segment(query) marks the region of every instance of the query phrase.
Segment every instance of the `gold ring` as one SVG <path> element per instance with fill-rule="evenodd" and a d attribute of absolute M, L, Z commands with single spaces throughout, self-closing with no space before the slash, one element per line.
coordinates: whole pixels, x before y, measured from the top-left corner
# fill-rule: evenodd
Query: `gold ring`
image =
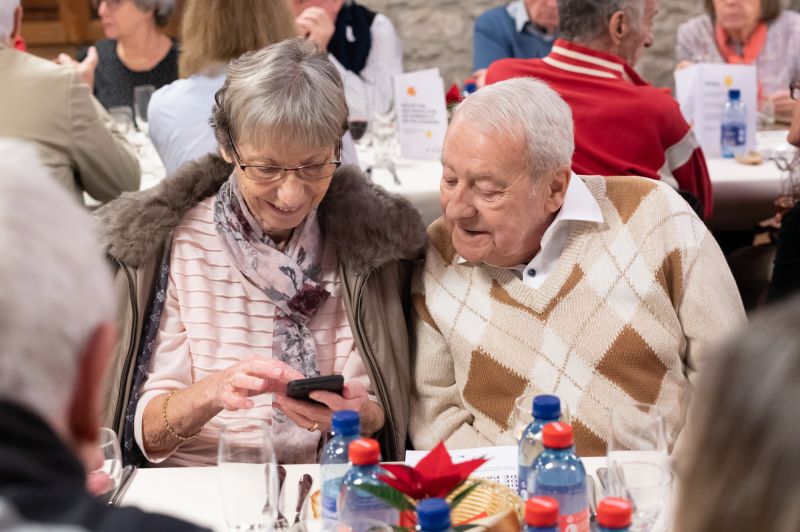
<path fill-rule="evenodd" d="M 313 426 L 309 428 L 306 429 L 310 432 L 312 432 L 317 431 L 319 427 L 319 422 L 315 422 Z"/>

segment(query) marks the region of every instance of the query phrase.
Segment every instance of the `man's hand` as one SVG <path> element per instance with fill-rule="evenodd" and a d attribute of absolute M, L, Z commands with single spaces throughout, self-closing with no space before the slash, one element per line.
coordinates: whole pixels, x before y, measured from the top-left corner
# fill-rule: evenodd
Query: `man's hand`
<path fill-rule="evenodd" d="M 295 22 L 300 36 L 313 41 L 319 46 L 320 50 L 325 51 L 334 33 L 335 29 L 334 23 L 323 9 L 318 7 L 308 7 L 296 18 Z"/>
<path fill-rule="evenodd" d="M 95 72 L 98 62 L 98 57 L 95 47 L 92 46 L 88 49 L 86 58 L 82 62 L 78 62 L 67 54 L 63 53 L 59 54 L 55 61 L 59 65 L 70 66 L 76 69 L 84 82 L 93 90 Z"/>
<path fill-rule="evenodd" d="M 784 123 L 790 123 L 797 103 L 792 99 L 789 90 L 780 90 L 769 95 L 768 97 L 772 104 L 776 121 Z"/>

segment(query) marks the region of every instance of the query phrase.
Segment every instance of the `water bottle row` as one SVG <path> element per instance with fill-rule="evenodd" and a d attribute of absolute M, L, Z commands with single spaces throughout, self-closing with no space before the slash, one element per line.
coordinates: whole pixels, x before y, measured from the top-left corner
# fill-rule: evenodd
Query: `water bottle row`
<path fill-rule="evenodd" d="M 566 530 L 559 525 L 560 510 L 558 501 L 552 497 L 542 496 L 534 496 L 527 500 L 525 510 L 526 532 L 558 532 Z M 598 505 L 597 514 L 598 532 L 623 532 L 628 531 L 632 521 L 632 506 L 630 502 L 621 498 L 609 497 L 602 500 Z M 571 532 L 579 529 L 575 527 L 566 529 Z"/>

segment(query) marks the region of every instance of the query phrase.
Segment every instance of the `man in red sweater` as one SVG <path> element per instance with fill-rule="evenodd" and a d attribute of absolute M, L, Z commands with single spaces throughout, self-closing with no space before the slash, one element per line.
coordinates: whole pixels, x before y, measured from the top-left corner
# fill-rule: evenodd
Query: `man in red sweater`
<path fill-rule="evenodd" d="M 575 125 L 575 151 L 572 168 L 577 174 L 622 175 L 638 175 L 667 182 L 674 187 L 697 198 L 705 218 L 709 218 L 712 211 L 711 185 L 704 157 L 690 127 L 681 114 L 678 104 L 666 90 L 656 88 L 643 81 L 632 68 L 640 57 L 644 48 L 652 45 L 652 21 L 658 9 L 658 0 L 559 0 L 560 36 L 549 55 L 542 59 L 506 59 L 492 63 L 485 78 L 488 84 L 516 77 L 534 77 L 546 82 L 563 97 L 572 109 Z"/>

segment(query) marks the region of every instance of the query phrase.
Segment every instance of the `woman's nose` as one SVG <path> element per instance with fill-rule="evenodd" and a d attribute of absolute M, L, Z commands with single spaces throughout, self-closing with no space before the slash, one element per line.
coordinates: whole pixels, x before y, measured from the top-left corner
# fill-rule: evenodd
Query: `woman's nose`
<path fill-rule="evenodd" d="M 301 206 L 306 200 L 308 193 L 307 187 L 303 181 L 299 179 L 294 171 L 289 171 L 279 188 L 277 196 L 284 208 L 292 209 Z"/>

